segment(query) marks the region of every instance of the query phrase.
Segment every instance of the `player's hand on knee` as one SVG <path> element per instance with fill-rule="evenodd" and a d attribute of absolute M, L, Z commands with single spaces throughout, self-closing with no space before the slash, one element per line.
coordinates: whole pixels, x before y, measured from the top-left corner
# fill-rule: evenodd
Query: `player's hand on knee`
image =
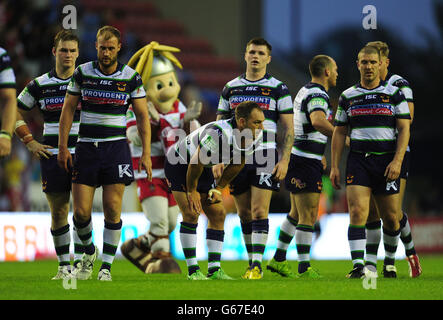
<path fill-rule="evenodd" d="M 187 197 L 189 206 L 191 210 L 199 214 L 202 212 L 203 212 L 201 204 L 201 200 L 200 193 L 197 191 L 193 191 L 191 192 L 187 192 Z"/>

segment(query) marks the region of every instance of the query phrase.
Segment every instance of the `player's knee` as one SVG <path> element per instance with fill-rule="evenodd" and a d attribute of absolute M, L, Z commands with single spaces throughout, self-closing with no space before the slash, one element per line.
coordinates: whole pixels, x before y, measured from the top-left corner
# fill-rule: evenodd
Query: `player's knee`
<path fill-rule="evenodd" d="M 357 204 L 351 204 L 349 207 L 349 211 L 351 219 L 351 223 L 354 224 L 365 224 L 367 219 L 368 211 L 368 209 L 361 205 Z"/>
<path fill-rule="evenodd" d="M 252 209 L 252 215 L 254 219 L 255 220 L 259 220 L 266 219 L 268 216 L 268 210 L 265 209 L 265 208 L 258 206 L 254 206 Z"/>
<path fill-rule="evenodd" d="M 74 209 L 74 216 L 76 221 L 80 223 L 84 223 L 88 221 L 91 217 L 91 213 L 81 208 L 78 208 Z"/>
<path fill-rule="evenodd" d="M 239 209 L 238 211 L 238 215 L 242 223 L 246 223 L 252 221 L 251 209 Z"/>
<path fill-rule="evenodd" d="M 388 229 L 386 230 L 394 231 L 398 230 L 400 226 L 399 221 L 397 217 L 397 215 L 395 211 L 391 211 L 393 212 L 387 212 L 384 214 L 383 221 L 383 228 Z"/>

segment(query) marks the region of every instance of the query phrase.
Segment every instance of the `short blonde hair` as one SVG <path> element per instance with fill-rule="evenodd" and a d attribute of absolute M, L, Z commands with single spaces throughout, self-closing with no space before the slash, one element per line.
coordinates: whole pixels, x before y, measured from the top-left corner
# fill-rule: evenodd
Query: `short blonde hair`
<path fill-rule="evenodd" d="M 116 37 L 119 44 L 121 41 L 121 35 L 120 31 L 116 28 L 112 26 L 105 26 L 101 28 L 100 28 L 97 33 L 96 37 L 97 41 L 99 37 L 102 36 L 104 37 L 104 40 L 108 40 L 112 38 L 112 37 Z"/>
<path fill-rule="evenodd" d="M 389 55 L 389 48 L 387 43 L 380 41 L 371 41 L 373 42 L 369 42 L 365 45 L 376 47 L 379 51 L 381 56 L 386 57 L 386 59 Z"/>

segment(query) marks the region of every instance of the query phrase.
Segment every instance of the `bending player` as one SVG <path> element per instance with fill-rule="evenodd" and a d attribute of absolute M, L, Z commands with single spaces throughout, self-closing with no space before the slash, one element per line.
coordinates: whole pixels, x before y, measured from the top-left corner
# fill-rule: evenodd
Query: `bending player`
<path fill-rule="evenodd" d="M 235 111 L 235 117 L 227 120 L 220 120 L 206 124 L 177 143 L 169 149 L 165 165 L 165 173 L 171 190 L 183 216 L 180 228 L 180 239 L 183 249 L 188 269 L 188 279 L 192 280 L 221 279 L 232 279 L 220 268 L 220 263 L 224 237 L 224 224 L 226 212 L 221 200 L 221 192 L 243 168 L 247 159 L 252 156 L 255 148 L 260 138 L 263 127 L 264 115 L 258 104 L 248 101 L 238 105 Z M 203 211 L 209 220 L 206 232 L 207 245 L 209 253 L 208 258 L 208 273 L 206 278 L 201 271 L 196 258 L 197 235 L 196 233 L 199 216 Z M 211 167 L 219 163 L 223 163 L 227 165 L 218 181 L 216 187 Z"/>

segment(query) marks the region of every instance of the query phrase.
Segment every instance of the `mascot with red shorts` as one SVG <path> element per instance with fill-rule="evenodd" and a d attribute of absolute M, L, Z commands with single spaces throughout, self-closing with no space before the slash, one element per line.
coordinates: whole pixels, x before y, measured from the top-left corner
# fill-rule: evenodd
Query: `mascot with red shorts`
<path fill-rule="evenodd" d="M 181 87 L 178 82 L 175 67 L 183 67 L 172 53 L 181 51 L 176 48 L 152 42 L 136 52 L 127 64 L 141 75 L 147 95 L 148 105 L 151 122 L 151 145 L 152 181 L 148 180 L 145 172 L 134 171 L 137 184 L 137 191 L 143 212 L 150 223 L 148 231 L 139 237 L 125 241 L 121 247 L 121 251 L 124 256 L 144 273 L 181 273 L 179 266 L 172 256 L 170 250 L 169 234 L 175 229 L 179 210 L 172 194 L 168 191 L 168 187 L 164 172 L 164 165 L 165 155 L 169 147 L 175 143 L 178 137 L 182 137 L 199 126 L 197 119 L 201 112 L 202 104 L 192 102 L 188 109 L 178 98 Z M 130 145 L 134 169 L 138 167 L 138 162 L 142 151 L 140 138 L 137 131 L 135 115 L 130 107 L 127 114 L 127 135 Z"/>

